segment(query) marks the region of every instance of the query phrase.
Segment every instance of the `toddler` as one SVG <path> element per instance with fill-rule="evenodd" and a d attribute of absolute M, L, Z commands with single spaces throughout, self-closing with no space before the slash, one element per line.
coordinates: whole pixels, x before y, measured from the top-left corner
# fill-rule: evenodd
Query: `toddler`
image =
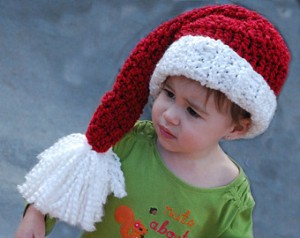
<path fill-rule="evenodd" d="M 259 14 L 236 5 L 205 6 L 182 14 L 156 28 L 137 45 L 124 64 L 111 91 L 105 94 L 88 127 L 86 134 L 73 134 L 63 138 L 37 157 L 41 160 L 26 177 L 25 183 L 18 188 L 29 204 L 16 234 L 16 238 L 43 237 L 57 218 L 84 229 L 83 238 L 102 237 L 170 237 L 239 237 L 243 238 L 252 237 L 252 214 L 254 203 L 248 180 L 243 170 L 219 145 L 220 140 L 234 140 L 244 138 L 252 138 L 264 132 L 268 127 L 276 109 L 276 99 L 287 77 L 290 56 L 287 46 L 275 27 Z M 148 99 L 149 93 L 154 98 L 151 121 L 137 121 Z"/>

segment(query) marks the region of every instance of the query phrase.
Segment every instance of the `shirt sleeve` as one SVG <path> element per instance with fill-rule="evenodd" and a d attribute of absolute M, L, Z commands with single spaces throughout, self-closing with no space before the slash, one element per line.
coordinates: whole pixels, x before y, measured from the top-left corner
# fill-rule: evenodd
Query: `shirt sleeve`
<path fill-rule="evenodd" d="M 56 219 L 51 217 L 48 215 L 46 215 L 45 218 L 45 236 L 49 235 L 53 229 L 56 223 Z"/>
<path fill-rule="evenodd" d="M 238 212 L 232 222 L 228 228 L 220 237 L 221 238 L 253 238 L 253 227 L 252 218 L 253 206 L 252 206 Z"/>
<path fill-rule="evenodd" d="M 152 126 L 152 122 L 150 121 L 138 121 L 134 126 L 117 144 L 113 146 L 113 151 L 117 154 L 121 161 L 121 162 L 128 157 L 133 149 L 137 146 L 142 146 L 143 141 L 148 141 L 149 138 L 154 136 L 154 130 Z"/>

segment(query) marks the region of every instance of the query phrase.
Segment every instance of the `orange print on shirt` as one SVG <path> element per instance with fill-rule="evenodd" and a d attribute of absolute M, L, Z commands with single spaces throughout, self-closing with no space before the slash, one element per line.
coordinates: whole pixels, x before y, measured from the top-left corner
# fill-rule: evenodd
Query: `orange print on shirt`
<path fill-rule="evenodd" d="M 115 211 L 115 220 L 121 225 L 120 229 L 120 233 L 122 237 L 123 238 L 142 238 L 147 234 L 148 230 L 142 223 L 140 220 L 135 220 L 135 216 L 134 213 L 131 208 L 130 208 L 126 206 L 119 206 Z"/>

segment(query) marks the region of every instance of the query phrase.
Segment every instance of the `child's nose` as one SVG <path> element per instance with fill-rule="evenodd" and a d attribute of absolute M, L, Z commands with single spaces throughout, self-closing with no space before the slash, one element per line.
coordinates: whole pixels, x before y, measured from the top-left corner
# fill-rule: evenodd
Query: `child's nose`
<path fill-rule="evenodd" d="M 165 110 L 163 114 L 163 116 L 166 121 L 167 122 L 174 125 L 178 125 L 180 121 L 179 113 L 179 109 L 176 105 L 172 105 L 172 106 Z"/>

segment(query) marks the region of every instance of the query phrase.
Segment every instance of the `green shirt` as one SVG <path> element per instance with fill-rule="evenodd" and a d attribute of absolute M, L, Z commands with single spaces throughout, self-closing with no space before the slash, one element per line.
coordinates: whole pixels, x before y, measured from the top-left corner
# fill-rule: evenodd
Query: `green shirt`
<path fill-rule="evenodd" d="M 125 176 L 127 196 L 121 200 L 110 195 L 105 208 L 105 215 L 102 222 L 96 224 L 96 231 L 82 234 L 83 238 L 97 238 L 102 237 L 109 238 L 138 237 L 161 238 L 166 237 L 171 238 L 183 237 L 204 238 L 227 237 L 232 238 L 236 237 L 245 238 L 252 237 L 252 211 L 255 204 L 251 194 L 248 180 L 241 167 L 239 176 L 231 183 L 225 186 L 216 188 L 200 188 L 189 185 L 173 174 L 164 164 L 156 148 L 156 135 L 151 122 L 147 121 L 137 122 L 133 129 L 115 146 L 114 150 L 121 159 L 122 167 Z"/>

